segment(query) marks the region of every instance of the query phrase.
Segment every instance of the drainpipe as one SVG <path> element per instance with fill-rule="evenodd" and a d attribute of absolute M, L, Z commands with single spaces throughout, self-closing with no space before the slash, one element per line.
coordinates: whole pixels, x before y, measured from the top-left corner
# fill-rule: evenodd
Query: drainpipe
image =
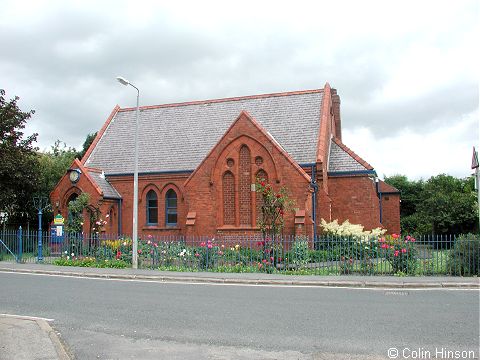
<path fill-rule="evenodd" d="M 310 185 L 313 190 L 312 197 L 312 210 L 313 230 L 314 243 L 315 245 L 317 240 L 316 237 L 317 233 L 316 222 L 316 197 L 318 189 L 318 186 L 316 182 L 316 165 L 312 165 L 311 170 L 311 181 Z"/>
<path fill-rule="evenodd" d="M 379 189 L 379 181 L 378 177 L 375 177 L 376 189 L 377 195 L 379 199 L 379 216 L 380 224 L 384 223 L 383 222 L 383 218 L 382 203 L 382 194 Z"/>

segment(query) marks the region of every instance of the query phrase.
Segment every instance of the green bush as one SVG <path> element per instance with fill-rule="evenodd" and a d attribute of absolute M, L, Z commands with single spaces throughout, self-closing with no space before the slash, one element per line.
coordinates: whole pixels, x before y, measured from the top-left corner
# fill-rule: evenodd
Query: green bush
<path fill-rule="evenodd" d="M 394 234 L 382 238 L 378 241 L 381 243 L 380 248 L 380 252 L 391 265 L 392 271 L 394 274 L 399 273 L 414 275 L 416 271 L 417 263 L 417 249 L 415 245 L 416 239 L 410 236 L 403 238 L 400 235 Z"/>
<path fill-rule="evenodd" d="M 285 257 L 288 258 L 290 263 L 299 266 L 303 266 L 310 262 L 310 255 L 309 244 L 307 239 L 302 237 L 298 237 L 294 242 L 291 249 L 286 253 Z"/>
<path fill-rule="evenodd" d="M 447 266 L 448 271 L 452 274 L 455 275 L 465 276 L 480 275 L 480 237 L 477 235 L 467 234 L 469 235 L 461 235 L 455 239 L 453 249 L 451 250 Z"/>

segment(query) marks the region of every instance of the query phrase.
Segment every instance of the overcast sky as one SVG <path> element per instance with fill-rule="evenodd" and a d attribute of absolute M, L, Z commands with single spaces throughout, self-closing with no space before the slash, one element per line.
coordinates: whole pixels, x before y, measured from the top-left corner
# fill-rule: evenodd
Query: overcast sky
<path fill-rule="evenodd" d="M 99 130 L 115 105 L 135 107 L 135 90 L 121 86 L 114 78 L 120 74 L 141 89 L 141 105 L 146 105 L 318 88 L 328 82 L 337 89 L 341 99 L 343 142 L 374 166 L 380 176 L 401 173 L 413 178 L 425 178 L 441 173 L 462 177 L 469 175 L 473 146 L 479 146 L 479 1 L 277 1 L 168 1 L 0 1 L 0 88 L 6 89 L 8 99 L 18 94 L 22 110 L 37 110 L 26 131 L 39 133 L 38 147 L 48 149 L 57 138 L 79 149 L 87 134 Z"/>

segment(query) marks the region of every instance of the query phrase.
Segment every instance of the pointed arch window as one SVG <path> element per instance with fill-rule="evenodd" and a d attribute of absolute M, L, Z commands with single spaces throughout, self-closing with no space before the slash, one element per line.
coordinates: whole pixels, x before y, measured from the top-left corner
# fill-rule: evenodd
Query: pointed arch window
<path fill-rule="evenodd" d="M 260 220 L 262 219 L 262 207 L 264 203 L 263 196 L 263 194 L 259 192 L 256 192 L 256 222 L 258 226 Z M 262 169 L 261 169 L 257 172 L 256 177 L 256 181 L 268 183 L 268 174 Z"/>
<path fill-rule="evenodd" d="M 165 218 L 166 226 L 177 226 L 177 195 L 176 193 L 173 189 L 169 189 L 166 194 L 165 199 Z"/>
<path fill-rule="evenodd" d="M 239 202 L 240 210 L 239 208 L 240 225 L 251 226 L 251 218 L 252 214 L 251 203 L 251 161 L 250 150 L 245 144 L 240 148 L 239 157 Z"/>
<path fill-rule="evenodd" d="M 156 192 L 153 190 L 149 190 L 146 196 L 146 211 L 147 225 L 157 225 L 158 223 L 158 198 Z"/>
<path fill-rule="evenodd" d="M 233 174 L 229 171 L 224 173 L 222 182 L 223 192 L 223 221 L 224 225 L 235 225 L 236 214 L 235 203 L 235 179 Z"/>

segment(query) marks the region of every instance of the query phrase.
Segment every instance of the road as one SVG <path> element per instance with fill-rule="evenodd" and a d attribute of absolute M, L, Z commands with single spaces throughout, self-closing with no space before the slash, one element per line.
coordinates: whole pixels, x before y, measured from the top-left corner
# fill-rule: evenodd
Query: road
<path fill-rule="evenodd" d="M 386 358 L 388 349 L 421 349 L 434 352 L 438 349 L 459 350 L 475 350 L 478 357 L 479 335 L 479 292 L 470 290 L 382 290 L 300 287 L 239 286 L 108 280 L 8 273 L 0 273 L 0 313 L 35 316 L 54 319 L 53 324 L 78 359 L 179 358 L 312 358 L 321 359 L 323 354 L 360 355 L 369 358 Z"/>

